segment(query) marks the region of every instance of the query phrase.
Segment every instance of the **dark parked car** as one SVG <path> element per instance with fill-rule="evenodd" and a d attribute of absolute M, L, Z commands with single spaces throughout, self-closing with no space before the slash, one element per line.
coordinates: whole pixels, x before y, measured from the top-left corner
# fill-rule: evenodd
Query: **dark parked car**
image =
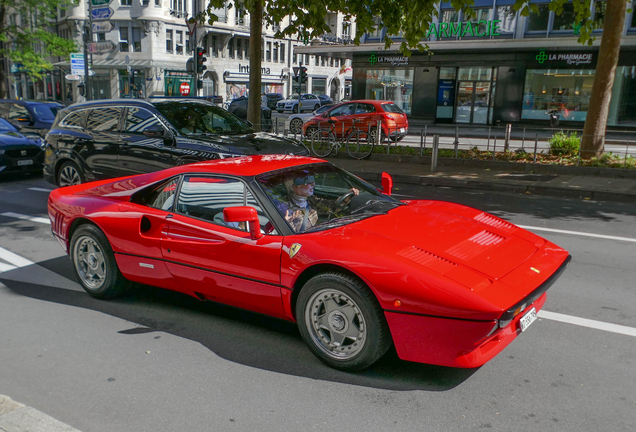
<path fill-rule="evenodd" d="M 62 186 L 77 184 L 87 181 L 151 172 L 174 166 L 203 160 L 220 159 L 242 155 L 271 154 L 309 155 L 309 150 L 297 141 L 263 132 L 255 132 L 249 124 L 223 109 L 207 101 L 165 98 L 148 100 L 130 99 L 104 100 L 75 104 L 60 112 L 46 138 L 44 176 L 47 181 Z"/>
<path fill-rule="evenodd" d="M 40 100 L 9 100 L 5 99 L 0 101 L 0 117 L 6 119 L 14 125 L 21 127 L 20 132 L 24 134 L 34 133 L 43 137 L 49 130 L 55 118 L 58 111 L 64 108 L 63 104 L 57 102 Z"/>
<path fill-rule="evenodd" d="M 21 134 L 17 128 L 6 120 L 0 118 L 0 174 L 18 172 L 36 172 L 42 170 L 43 158 L 42 146 L 44 142 L 41 138 L 33 136 L 29 137 Z"/>
<path fill-rule="evenodd" d="M 321 106 L 327 105 L 334 104 L 333 100 L 327 95 L 318 95 L 318 99 L 320 100 Z"/>
<path fill-rule="evenodd" d="M 233 100 L 228 107 L 228 111 L 243 120 L 247 120 L 248 101 L 247 97 L 242 96 Z M 272 130 L 271 109 L 267 107 L 261 107 L 261 131 L 268 132 Z"/>
<path fill-rule="evenodd" d="M 268 100 L 267 102 L 267 106 L 271 109 L 273 110 L 277 108 L 277 103 L 282 100 L 284 99 L 283 95 L 279 93 L 267 93 L 266 96 Z"/>

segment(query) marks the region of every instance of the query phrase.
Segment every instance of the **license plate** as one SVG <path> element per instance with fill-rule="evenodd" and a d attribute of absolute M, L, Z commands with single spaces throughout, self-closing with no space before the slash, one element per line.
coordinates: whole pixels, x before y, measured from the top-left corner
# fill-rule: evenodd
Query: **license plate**
<path fill-rule="evenodd" d="M 405 132 L 405 128 L 400 128 L 400 132 L 403 133 Z"/>
<path fill-rule="evenodd" d="M 521 330 L 522 332 L 526 330 L 537 318 L 537 315 L 536 310 L 534 307 L 524 315 L 519 321 Z"/>
<path fill-rule="evenodd" d="M 17 163 L 18 167 L 19 166 L 33 165 L 33 160 L 18 160 Z"/>

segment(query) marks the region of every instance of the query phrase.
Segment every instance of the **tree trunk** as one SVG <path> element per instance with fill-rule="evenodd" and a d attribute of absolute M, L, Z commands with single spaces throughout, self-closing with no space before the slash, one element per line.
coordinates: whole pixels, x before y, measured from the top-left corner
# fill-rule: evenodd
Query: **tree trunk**
<path fill-rule="evenodd" d="M 604 151 L 604 140 L 606 129 L 613 84 L 620 51 L 620 45 L 624 24 L 627 4 L 626 0 L 607 0 L 607 6 L 602 37 L 598 55 L 595 77 L 593 85 L 581 143 L 581 158 L 588 159 L 601 156 Z"/>
<path fill-rule="evenodd" d="M 261 131 L 261 46 L 262 30 L 263 4 L 263 0 L 254 0 L 253 7 L 250 11 L 250 32 L 251 32 L 249 49 L 250 59 L 250 66 L 249 89 L 247 118 L 254 126 L 255 130 Z"/>

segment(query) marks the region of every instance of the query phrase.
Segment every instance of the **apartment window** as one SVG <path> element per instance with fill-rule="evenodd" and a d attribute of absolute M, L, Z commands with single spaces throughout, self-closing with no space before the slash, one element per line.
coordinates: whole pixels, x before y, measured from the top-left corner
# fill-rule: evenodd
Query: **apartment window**
<path fill-rule="evenodd" d="M 176 31 L 176 54 L 182 54 L 184 53 L 183 46 L 183 31 Z"/>
<path fill-rule="evenodd" d="M 235 55 L 234 48 L 234 38 L 231 38 L 228 43 L 228 56 L 230 59 L 234 59 Z"/>
<path fill-rule="evenodd" d="M 278 47 L 279 47 L 278 43 L 274 43 L 273 52 L 273 60 L 274 62 L 278 62 Z"/>
<path fill-rule="evenodd" d="M 597 28 L 602 29 L 604 26 L 605 14 L 606 16 L 607 1 L 596 1 L 594 4 L 594 19 L 597 23 Z"/>
<path fill-rule="evenodd" d="M 250 58 L 249 49 L 249 39 L 246 39 L 245 42 L 245 58 L 248 59 Z"/>
<path fill-rule="evenodd" d="M 324 67 L 325 65 L 325 60 L 326 60 L 324 56 L 321 56 L 321 58 L 320 65 Z"/>
<path fill-rule="evenodd" d="M 271 42 L 267 42 L 266 55 L 266 60 L 267 62 L 271 62 L 271 58 L 272 44 Z"/>
<path fill-rule="evenodd" d="M 173 52 L 173 30 L 166 30 L 166 52 L 172 54 Z"/>
<path fill-rule="evenodd" d="M 351 23 L 347 22 L 343 22 L 342 27 L 342 37 L 345 38 L 349 38 L 351 34 Z"/>
<path fill-rule="evenodd" d="M 381 36 L 383 26 L 381 23 L 380 19 L 376 16 L 374 19 L 375 24 L 374 25 L 374 29 L 370 34 L 369 36 L 373 38 L 380 38 Z"/>
<path fill-rule="evenodd" d="M 516 12 L 513 6 L 509 5 L 510 6 L 499 6 L 497 9 L 497 19 L 501 21 L 499 24 L 499 33 L 502 34 L 510 33 L 514 33 L 516 26 Z"/>
<path fill-rule="evenodd" d="M 61 17 L 65 17 L 66 15 L 66 10 L 64 7 L 62 10 L 61 8 L 59 12 L 60 16 Z"/>
<path fill-rule="evenodd" d="M 217 44 L 217 37 L 216 35 L 212 35 L 210 39 L 210 52 L 212 57 L 218 57 Z"/>
<path fill-rule="evenodd" d="M 491 8 L 481 8 L 477 9 L 472 9 L 471 21 L 479 23 L 478 26 L 474 26 L 474 29 L 473 29 L 475 36 L 480 36 L 486 35 L 488 28 L 487 22 L 490 20 L 490 16 Z M 480 23 L 479 21 L 484 21 Z"/>
<path fill-rule="evenodd" d="M 552 30 L 555 31 L 566 31 L 574 29 L 575 17 L 574 9 L 572 3 L 567 3 L 563 5 L 564 10 L 560 16 L 554 15 L 554 20 Z"/>
<path fill-rule="evenodd" d="M 155 0 L 155 6 L 161 6 L 161 0 Z"/>
<path fill-rule="evenodd" d="M 454 9 L 448 9 L 450 10 L 446 10 L 442 11 L 442 14 L 440 22 L 445 23 L 453 23 L 458 21 L 458 12 Z"/>
<path fill-rule="evenodd" d="M 121 0 L 121 6 L 131 6 L 132 4 L 132 0 Z"/>
<path fill-rule="evenodd" d="M 307 65 L 308 65 L 310 61 L 310 57 L 309 54 L 305 54 L 304 64 Z M 302 60 L 302 56 L 301 54 L 301 58 Z"/>
<path fill-rule="evenodd" d="M 128 27 L 120 27 L 119 31 L 120 33 L 120 38 L 119 42 L 120 46 L 120 51 L 123 52 L 128 52 L 129 50 L 129 34 Z"/>
<path fill-rule="evenodd" d="M 541 31 L 547 31 L 549 22 L 549 18 L 550 12 L 548 8 L 548 4 L 542 4 L 538 6 L 538 13 L 536 13 L 531 11 L 528 17 L 528 23 L 527 30 L 528 32 Z"/>
<path fill-rule="evenodd" d="M 142 5 L 147 6 L 149 5 L 149 0 L 142 0 Z"/>
<path fill-rule="evenodd" d="M 296 52 L 293 53 L 293 58 L 292 63 L 295 64 L 298 62 L 298 56 Z"/>
<path fill-rule="evenodd" d="M 314 57 L 315 61 L 315 66 L 319 66 L 320 62 L 320 56 L 316 56 Z"/>
<path fill-rule="evenodd" d="M 236 51 L 237 59 L 239 59 L 239 60 L 243 58 L 242 47 L 242 39 L 237 39 L 236 42 Z"/>
<path fill-rule="evenodd" d="M 141 29 L 137 27 L 133 27 L 132 30 L 132 36 L 133 52 L 141 52 Z"/>
<path fill-rule="evenodd" d="M 281 52 L 280 59 L 281 63 L 284 63 L 286 58 L 285 55 L 285 44 L 283 43 L 280 44 Z"/>

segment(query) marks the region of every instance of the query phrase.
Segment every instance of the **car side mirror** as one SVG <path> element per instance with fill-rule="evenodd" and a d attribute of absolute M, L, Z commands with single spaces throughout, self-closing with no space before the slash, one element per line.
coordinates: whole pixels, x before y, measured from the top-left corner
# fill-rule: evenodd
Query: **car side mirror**
<path fill-rule="evenodd" d="M 159 138 L 163 138 L 166 134 L 165 130 L 162 125 L 157 124 L 156 124 L 148 126 L 143 132 L 143 135 L 150 137 Z"/>
<path fill-rule="evenodd" d="M 255 208 L 248 206 L 239 206 L 237 207 L 226 207 L 223 211 L 223 217 L 225 222 L 247 222 L 249 225 L 249 231 L 252 239 L 257 240 L 263 237 L 263 235 L 260 230 L 260 226 L 258 214 Z"/>
<path fill-rule="evenodd" d="M 382 189 L 383 187 L 382 194 L 390 196 L 392 192 L 393 182 L 392 178 L 388 173 L 384 172 L 383 171 L 381 177 Z"/>

